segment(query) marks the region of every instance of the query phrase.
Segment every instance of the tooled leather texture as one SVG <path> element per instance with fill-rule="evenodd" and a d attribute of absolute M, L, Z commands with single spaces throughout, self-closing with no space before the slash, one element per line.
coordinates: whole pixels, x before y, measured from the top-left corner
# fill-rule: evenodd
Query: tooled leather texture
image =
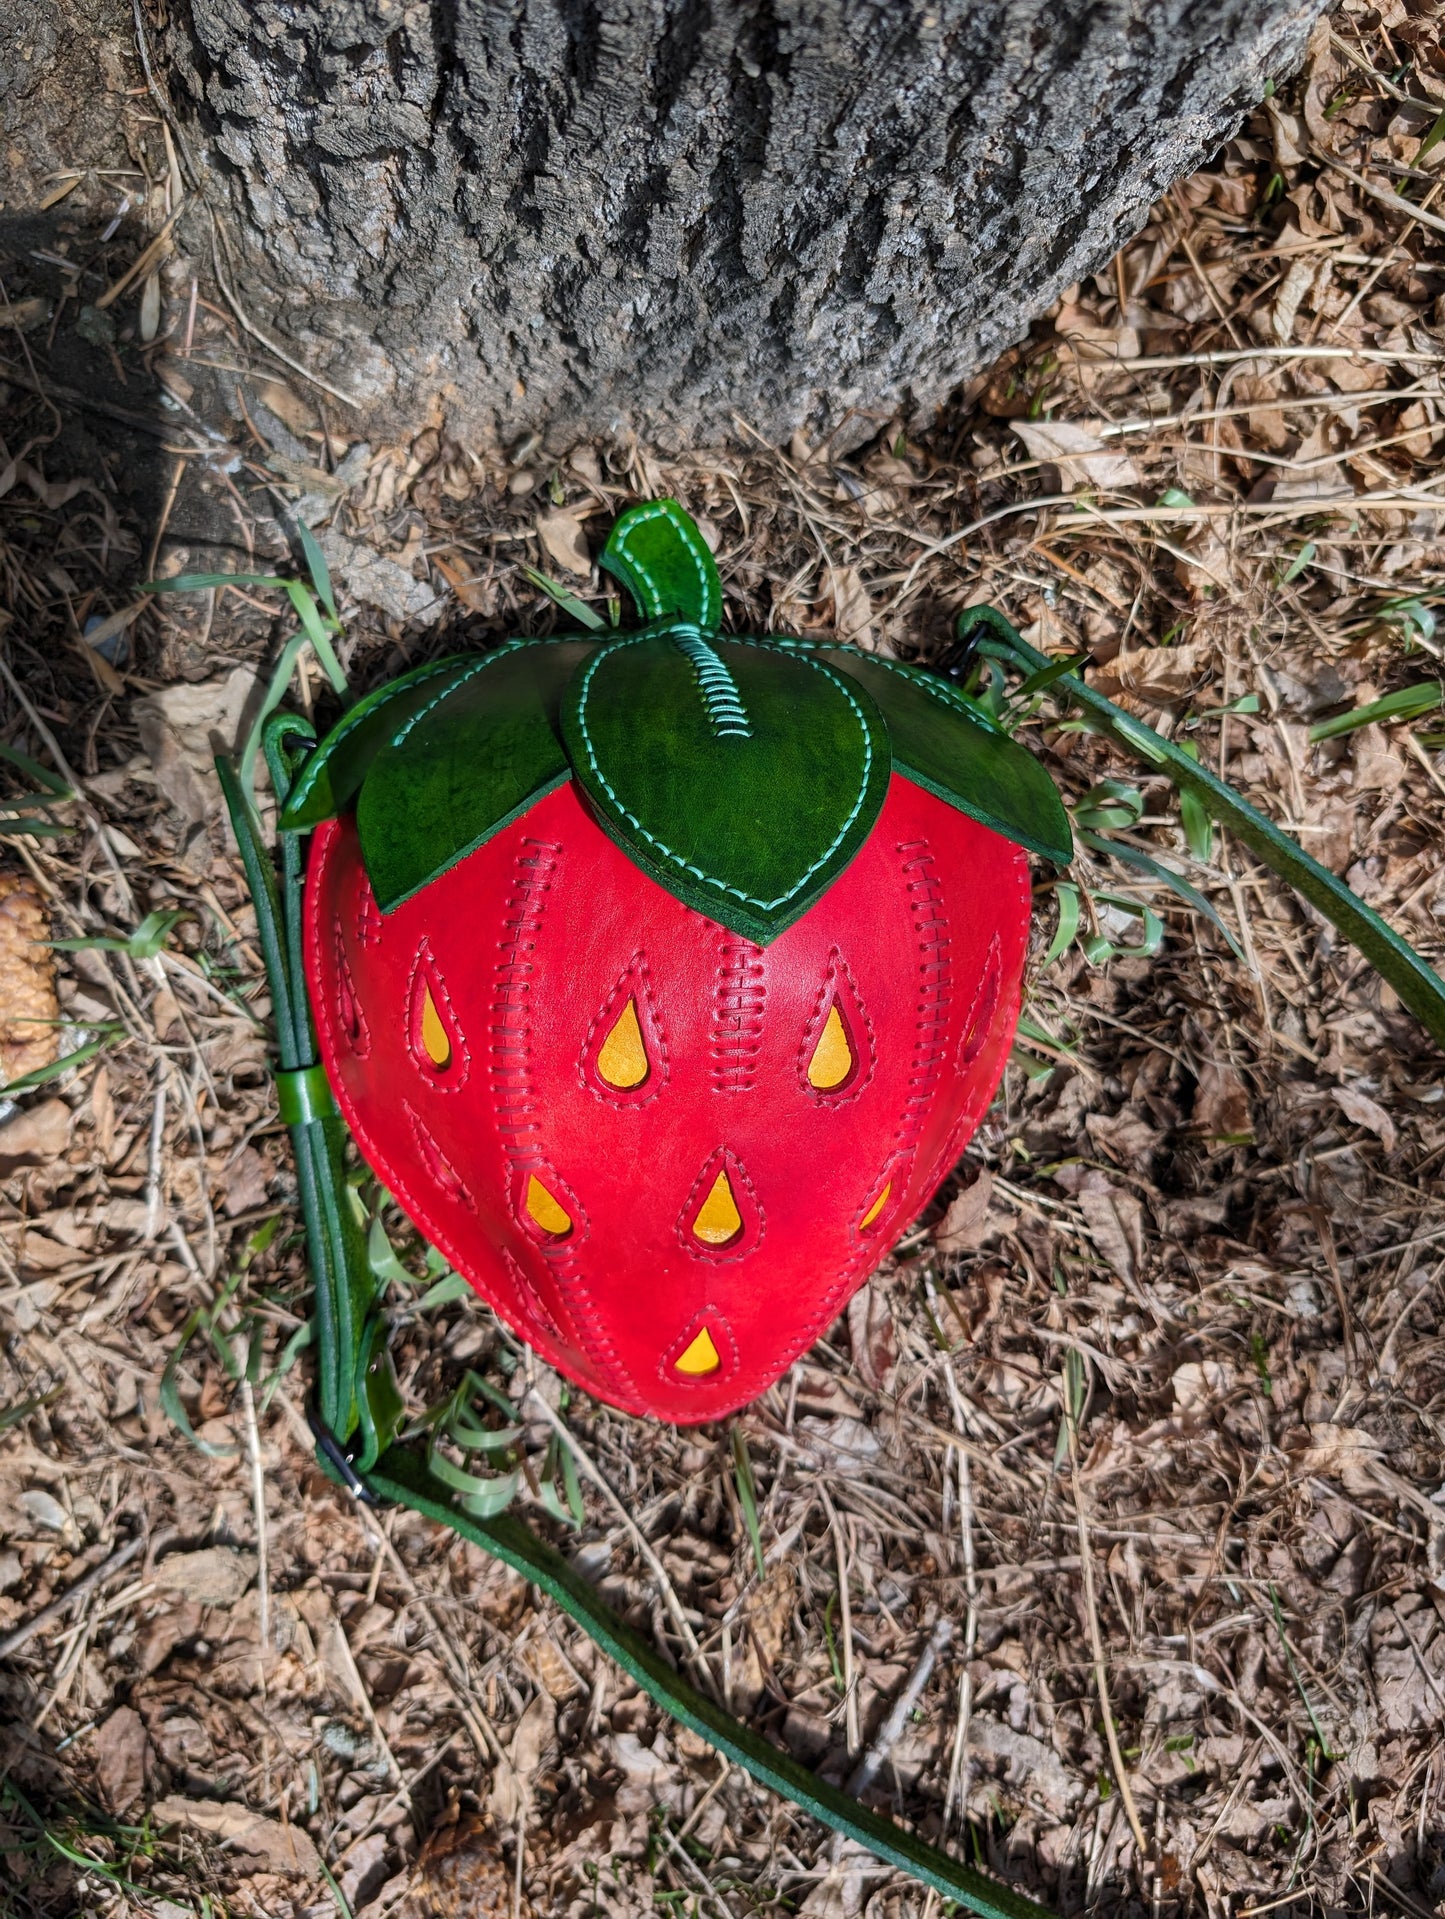
<path fill-rule="evenodd" d="M 375 913 L 350 819 L 316 832 L 307 889 L 307 968 L 323 1061 L 361 1151 L 413 1221 L 521 1337 L 586 1390 L 629 1411 L 686 1423 L 715 1419 L 756 1397 L 818 1336 L 913 1219 L 961 1153 L 999 1082 L 1016 1021 L 1029 921 L 1028 863 L 1018 848 L 896 774 L 872 835 L 828 893 L 765 948 L 754 947 L 682 903 L 640 871 L 594 822 L 572 784 L 555 790 L 418 895 L 383 917 Z M 643 1087 L 619 1096 L 599 1075 L 598 1056 L 617 1013 L 634 995 L 650 1071 Z M 852 1075 L 836 1090 L 811 1086 L 805 1064 L 835 997 L 854 1058 Z M 710 1246 L 690 1228 L 720 1169 L 725 1171 L 742 1225 L 728 1245 Z M 428 980 L 455 1062 L 439 1072 L 419 1045 L 417 979 Z M 533 1176 L 572 1220 L 569 1232 L 550 1234 L 526 1210 Z M 691 1377 L 675 1364 L 705 1327 L 720 1359 L 714 1372 Z"/>

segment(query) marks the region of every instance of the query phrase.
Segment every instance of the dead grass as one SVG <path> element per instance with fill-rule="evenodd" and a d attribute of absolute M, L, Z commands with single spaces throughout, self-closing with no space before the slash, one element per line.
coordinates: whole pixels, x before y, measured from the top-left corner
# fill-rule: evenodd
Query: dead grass
<path fill-rule="evenodd" d="M 4 1802 L 16 1912 L 333 1912 L 317 1859 L 367 1914 L 748 1912 L 933 1919 L 939 1904 L 830 1841 L 668 1725 L 518 1580 L 408 1514 L 358 1512 L 308 1465 L 298 1369 L 251 1415 L 210 1348 L 192 1344 L 177 1379 L 203 1454 L 158 1409 L 158 1383 L 186 1321 L 239 1267 L 271 1371 L 299 1322 L 303 1273 L 290 1166 L 265 1067 L 266 996 L 206 757 L 283 631 L 266 594 L 148 605 L 105 661 L 77 637 L 89 618 L 124 611 L 152 551 L 168 571 L 280 554 L 279 499 L 320 524 L 352 611 L 346 663 L 365 685 L 438 652 L 552 624 L 525 564 L 598 594 L 585 555 L 626 500 L 675 490 L 715 540 L 735 626 L 831 629 L 908 657 L 938 658 L 958 607 L 988 598 L 1049 652 L 1088 650 L 1091 680 L 1199 751 L 1442 965 L 1444 761 L 1427 718 L 1310 744 L 1312 721 L 1439 672 L 1440 516 L 1442 234 L 1379 192 L 1433 207 L 1443 146 L 1420 149 L 1445 94 L 1437 12 L 1347 8 L 1316 38 L 1307 75 L 1156 211 L 1142 236 L 930 428 L 873 420 L 830 447 L 756 445 L 669 463 L 632 444 L 497 452 L 430 430 L 405 447 L 354 447 L 325 396 L 258 363 L 176 260 L 157 340 L 107 336 L 85 313 L 165 221 L 166 172 L 151 132 L 149 226 L 96 250 L 76 216 L 72 273 L 29 257 L 6 264 L 6 299 L 43 297 L 49 320 L 0 347 L 13 388 L 0 542 L 9 744 L 76 774 L 70 839 L 7 843 L 6 868 L 31 874 L 57 936 L 128 932 L 155 909 L 185 913 L 162 953 L 68 953 L 60 966 L 61 1014 L 83 1033 L 120 1021 L 125 1037 L 0 1124 L 0 1407 L 24 1408 L 0 1444 L 0 1634 L 20 1628 L 138 1534 L 145 1549 L 34 1631 L 6 1668 L 4 1769 L 41 1821 Z M 1063 1912 L 1435 1911 L 1445 1892 L 1445 1362 L 1440 1341 L 1445 1127 L 1441 1057 L 1358 957 L 1229 842 L 1191 859 L 1173 795 L 1085 733 L 1035 732 L 1072 800 L 1112 775 L 1141 788 L 1135 843 L 1168 855 L 1210 899 L 1246 957 L 1161 891 L 1162 951 L 1092 967 L 1077 946 L 1033 979 L 1030 1038 L 957 1177 L 832 1334 L 739 1421 L 757 1484 L 766 1576 L 757 1578 L 727 1430 L 652 1427 L 573 1397 L 565 1419 L 647 1540 L 661 1577 L 593 1484 L 575 1553 L 612 1599 L 682 1657 L 684 1626 L 718 1692 L 806 1760 L 847 1779 L 904 1692 L 869 1798 L 981 1857 Z M 505 1353 L 489 1313 L 470 1303 L 423 1315 L 399 1298 L 399 1367 L 415 1405 Z M 1078 871 L 1091 893 L 1137 893 L 1136 876 L 1090 855 Z M 121 1873 L 119 1886 L 48 1850 L 44 1832 Z M 556 1407 L 557 1380 L 525 1359 L 513 1379 Z M 1103 903 L 1100 925 L 1127 944 L 1138 925 Z M 528 1442 L 540 1453 L 552 1429 L 533 1401 Z M 51 414 L 46 383 L 88 396 Z M 1054 920 L 1041 887 L 1038 957 Z"/>

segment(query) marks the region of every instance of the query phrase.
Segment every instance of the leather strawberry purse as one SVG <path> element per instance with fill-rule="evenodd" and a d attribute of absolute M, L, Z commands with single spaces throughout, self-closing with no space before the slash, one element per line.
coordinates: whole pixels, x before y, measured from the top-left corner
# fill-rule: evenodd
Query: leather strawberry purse
<path fill-rule="evenodd" d="M 1031 906 L 1026 849 L 1062 863 L 1073 852 L 1065 811 L 1044 769 L 938 676 L 837 642 L 723 634 L 720 578 L 697 528 L 673 501 L 651 501 L 622 515 L 600 559 L 636 600 L 641 628 L 515 642 L 419 668 L 354 706 L 305 764 L 282 815 L 284 829 L 316 828 L 305 889 L 307 983 L 325 1071 L 362 1154 L 413 1221 L 521 1337 L 587 1391 L 630 1411 L 681 1422 L 712 1420 L 759 1395 L 826 1328 L 953 1168 L 994 1094 L 1017 1021 Z"/>

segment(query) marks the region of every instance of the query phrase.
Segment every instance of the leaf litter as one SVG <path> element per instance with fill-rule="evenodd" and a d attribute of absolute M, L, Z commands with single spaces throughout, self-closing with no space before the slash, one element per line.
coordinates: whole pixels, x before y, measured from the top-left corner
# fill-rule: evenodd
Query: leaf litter
<path fill-rule="evenodd" d="M 265 587 L 158 599 L 112 628 L 119 697 L 73 634 L 130 610 L 146 571 L 285 569 L 297 517 L 317 527 L 347 617 L 347 669 L 363 688 L 442 652 L 610 613 L 591 555 L 623 503 L 675 491 L 715 545 L 735 627 L 849 633 L 903 659 L 943 660 L 955 611 L 983 600 L 1239 787 L 1440 965 L 1445 962 L 1445 732 L 1426 689 L 1440 680 L 1445 253 L 1429 214 L 1445 78 L 1438 9 L 1347 5 L 1315 34 L 1306 71 L 1155 208 L 1141 234 L 934 421 L 858 420 L 833 440 L 672 455 L 625 439 L 576 448 L 469 444 L 438 419 L 406 444 L 358 445 L 203 301 L 187 328 L 191 266 L 164 261 L 158 329 L 91 348 L 184 398 L 182 477 L 158 532 L 60 445 L 17 444 L 0 507 L 7 634 L 4 743 L 64 781 L 60 837 L 6 838 L 5 893 L 67 949 L 31 966 L 26 991 L 59 995 L 36 1064 L 101 1041 L 0 1119 L 0 1635 L 79 1588 L 9 1659 L 0 1812 L 19 1909 L 267 1913 L 400 1913 L 833 1912 L 934 1919 L 938 1904 L 763 1795 L 645 1701 L 521 1581 L 408 1513 L 362 1514 L 314 1470 L 303 1415 L 305 1284 L 291 1169 L 265 1066 L 266 1003 L 250 914 L 205 763 L 214 714 L 234 733 L 285 629 L 286 601 Z M 614 1603 L 772 1737 L 843 1782 L 888 1729 L 866 1796 L 1064 1911 L 1432 1910 L 1445 1895 L 1445 1367 L 1441 1367 L 1445 1071 L 1422 1032 L 1328 925 L 1042 691 L 1026 730 L 1078 807 L 1143 864 L 1088 846 L 1062 883 L 1042 873 L 1026 1026 L 994 1110 L 929 1214 L 815 1349 L 736 1422 L 689 1432 L 639 1423 L 566 1391 L 471 1300 L 454 1296 L 391 1211 L 398 1366 L 413 1410 L 440 1404 L 472 1368 L 513 1402 L 539 1492 L 561 1418 L 631 1521 L 580 1471 L 575 1496 L 532 1511 Z M 35 261 L 6 266 L 43 388 L 61 281 Z M 325 680 L 303 659 L 297 695 L 325 717 Z M 938 1650 L 901 1725 L 889 1719 L 931 1645 Z M 165 211 L 101 275 L 115 285 Z M 1186 878 L 1215 921 L 1149 871 Z M 83 234 L 90 179 L 64 200 Z M 137 1533 L 143 1555 L 92 1580 Z M 7 794 L 36 790 L 7 757 Z"/>

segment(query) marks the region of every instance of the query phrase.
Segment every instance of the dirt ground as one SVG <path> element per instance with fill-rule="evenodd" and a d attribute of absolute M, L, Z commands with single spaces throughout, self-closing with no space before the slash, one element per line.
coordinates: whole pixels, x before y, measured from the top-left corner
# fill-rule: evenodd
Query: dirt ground
<path fill-rule="evenodd" d="M 669 458 L 631 442 L 498 450 L 430 428 L 403 446 L 357 443 L 340 404 L 259 345 L 210 279 L 210 259 L 174 251 L 101 304 L 163 222 L 174 179 L 162 122 L 143 88 L 127 104 L 130 170 L 37 180 L 0 220 L 0 742 L 69 782 L 75 798 L 28 810 L 72 830 L 37 839 L 0 832 L 0 1079 L 77 1051 L 75 1064 L 0 1107 L 0 1898 L 18 1914 L 756 1914 L 932 1919 L 941 1903 L 815 1827 L 667 1723 L 524 1582 L 411 1515 L 363 1513 L 308 1463 L 304 1265 L 287 1143 L 267 1071 L 267 995 L 208 757 L 213 731 L 234 738 L 286 631 L 274 591 L 143 597 L 147 575 L 282 561 L 289 514 L 317 528 L 343 592 L 346 667 L 360 689 L 431 657 L 566 623 L 522 571 L 533 566 L 599 606 L 608 587 L 589 562 L 624 503 L 675 492 L 714 541 L 735 629 L 830 630 L 909 659 L 939 660 L 960 606 L 988 599 L 1051 654 L 1088 652 L 1090 681 L 1200 753 L 1441 966 L 1445 961 L 1445 720 L 1439 696 L 1445 255 L 1444 47 L 1434 6 L 1347 6 L 1315 36 L 1308 70 L 1153 214 L 1140 238 L 935 422 L 871 421 L 861 445 L 736 445 Z M 1101 849 L 1080 852 L 1080 934 L 1048 963 L 1062 897 L 1041 868 L 1027 1018 L 995 1108 L 935 1204 L 825 1340 L 736 1422 L 756 1481 L 764 1578 L 739 1503 L 732 1424 L 680 1432 L 571 1397 L 564 1417 L 634 1517 L 627 1527 L 589 1487 L 580 1532 L 523 1503 L 632 1620 L 681 1655 L 680 1617 L 719 1696 L 828 1777 L 846 1779 L 931 1647 L 934 1663 L 867 1796 L 1065 1913 L 1436 1912 L 1445 1900 L 1445 1064 L 1361 957 L 1224 835 L 1187 832 L 1173 790 L 1046 706 L 1029 732 L 1086 827 L 1185 874 L 1218 919 Z M 557 1378 L 515 1350 L 473 1298 L 423 1305 L 421 1249 L 392 1213 L 397 1364 L 413 1411 L 437 1403 L 467 1365 L 557 1404 Z M 1311 727 L 1401 689 L 1425 688 L 1410 712 L 1314 741 Z M 110 939 L 56 956 L 54 990 L 34 939 Z M 41 790 L 6 763 L 8 800 Z M 161 1404 L 167 1368 L 189 1432 Z M 299 697 L 331 712 L 314 668 Z"/>

